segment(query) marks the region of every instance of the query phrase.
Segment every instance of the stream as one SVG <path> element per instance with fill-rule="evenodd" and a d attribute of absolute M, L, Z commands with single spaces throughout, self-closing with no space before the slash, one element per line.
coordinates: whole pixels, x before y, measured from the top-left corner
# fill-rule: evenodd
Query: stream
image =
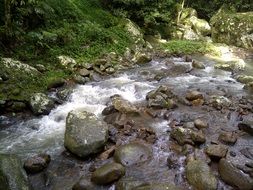
<path fill-rule="evenodd" d="M 10 126 L 0 130 L 0 153 L 9 153 L 18 154 L 21 158 L 25 159 L 37 153 L 41 153 L 45 152 L 51 155 L 52 160 L 46 171 L 42 174 L 31 175 L 29 178 L 35 190 L 58 190 L 56 189 L 67 190 L 71 188 L 83 174 L 89 179 L 91 173 L 88 169 L 93 165 L 99 166 L 108 161 L 100 161 L 94 158 L 83 160 L 77 158 L 65 150 L 63 145 L 64 141 L 65 124 L 66 116 L 70 111 L 78 108 L 82 108 L 89 112 L 93 113 L 99 118 L 103 119 L 102 112 L 107 106 L 111 96 L 117 94 L 122 96 L 126 100 L 139 107 L 144 109 L 146 106 L 146 94 L 162 85 L 170 86 L 173 92 L 179 99 L 184 98 L 188 90 L 197 90 L 203 93 L 206 99 L 210 99 L 217 96 L 234 103 L 232 107 L 222 110 L 218 110 L 205 104 L 202 106 L 189 106 L 181 104 L 175 109 L 154 111 L 158 116 L 154 117 L 146 116 L 140 120 L 136 119 L 136 123 L 146 127 L 150 127 L 156 133 L 157 139 L 152 145 L 153 154 L 153 158 L 149 163 L 133 168 L 127 168 L 126 177 L 132 177 L 141 181 L 156 182 L 169 182 L 178 185 L 184 189 L 192 189 L 185 179 L 185 169 L 184 164 L 186 156 L 178 156 L 179 168 L 169 170 L 167 166 L 167 158 L 181 148 L 169 137 L 173 122 L 179 125 L 186 122 L 192 121 L 197 118 L 204 118 L 211 126 L 209 128 L 206 143 L 211 143 L 221 131 L 233 131 L 237 129 L 238 122 L 245 118 L 251 120 L 253 115 L 252 112 L 242 116 L 238 111 L 238 102 L 245 99 L 252 101 L 252 97 L 243 88 L 244 85 L 238 82 L 232 77 L 232 73 L 214 68 L 215 61 L 202 56 L 195 56 L 194 59 L 204 62 L 206 69 L 193 69 L 190 62 L 185 62 L 184 58 L 178 57 L 166 58 L 154 60 L 147 64 L 125 71 L 116 72 L 113 76 L 103 78 L 103 80 L 76 86 L 67 101 L 53 109 L 48 115 L 27 120 L 10 120 L 8 117 L 0 116 L 1 123 Z M 246 135 L 239 137 L 235 145 L 229 147 L 229 151 L 239 152 L 241 148 L 253 146 L 253 139 Z M 229 190 L 234 188 L 225 184 L 222 180 L 218 180 L 218 189 L 223 190 Z M 238 153 L 233 159 L 235 163 L 239 163 L 245 159 L 242 154 Z M 114 190 L 116 185 L 113 185 L 97 187 L 97 189 Z M 218 177 L 217 165 L 213 164 L 211 168 Z M 251 60 L 249 60 L 249 69 L 244 72 L 247 74 L 253 65 Z M 131 140 L 131 136 L 121 140 L 125 143 Z M 54 92 L 50 96 L 55 97 Z"/>

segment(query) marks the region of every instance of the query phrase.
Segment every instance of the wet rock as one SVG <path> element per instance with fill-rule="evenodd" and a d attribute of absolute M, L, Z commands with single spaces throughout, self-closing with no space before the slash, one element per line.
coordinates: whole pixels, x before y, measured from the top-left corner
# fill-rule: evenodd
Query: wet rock
<path fill-rule="evenodd" d="M 99 168 L 92 174 L 91 181 L 95 183 L 100 185 L 109 184 L 113 182 L 118 180 L 120 178 L 125 175 L 125 169 L 121 164 L 115 163 L 109 163 L 111 164 L 106 164 Z"/>
<path fill-rule="evenodd" d="M 221 134 L 220 134 L 218 139 L 222 142 L 226 144 L 232 144 L 232 145 L 236 143 L 237 139 L 237 135 L 233 132 L 221 132 Z"/>
<path fill-rule="evenodd" d="M 29 173 L 36 173 L 40 172 L 46 168 L 50 162 L 51 160 L 50 155 L 46 154 L 40 154 L 38 155 L 37 155 L 27 159 L 24 164 L 24 169 Z"/>
<path fill-rule="evenodd" d="M 253 148 L 247 147 L 240 150 L 240 152 L 246 157 L 252 160 L 253 160 Z"/>
<path fill-rule="evenodd" d="M 226 156 L 228 149 L 228 147 L 223 145 L 210 145 L 206 148 L 206 152 L 209 157 L 213 159 L 220 159 Z"/>
<path fill-rule="evenodd" d="M 108 129 L 107 124 L 100 120 L 93 114 L 80 109 L 78 110 L 74 110 L 70 112 L 69 113 L 66 119 L 66 128 L 64 142 L 64 146 L 74 154 L 75 154 L 80 157 L 86 157 L 90 155 L 91 154 L 97 153 L 102 150 L 108 138 Z"/>
<path fill-rule="evenodd" d="M 204 99 L 204 98 L 203 94 L 197 91 L 189 91 L 188 93 L 187 91 L 186 98 L 188 101 L 193 101 L 199 99 Z"/>
<path fill-rule="evenodd" d="M 129 114 L 133 113 L 134 114 L 138 113 L 138 109 L 132 104 L 128 101 L 120 97 L 113 97 L 112 99 L 112 103 L 115 109 L 122 113 Z"/>
<path fill-rule="evenodd" d="M 125 166 L 129 166 L 142 163 L 151 159 L 152 157 L 152 153 L 149 147 L 139 143 L 131 143 L 129 144 L 123 145 L 117 148 L 114 155 L 114 160 L 119 163 L 120 163 Z"/>
<path fill-rule="evenodd" d="M 144 185 L 149 185 L 145 182 L 136 180 L 137 179 L 129 178 L 121 178 L 116 184 L 116 190 L 132 190 L 139 186 Z"/>
<path fill-rule="evenodd" d="M 191 133 L 191 137 L 192 141 L 196 144 L 202 144 L 206 142 L 206 138 L 204 133 L 201 131 L 199 131 L 195 132 L 197 131 L 192 131 Z"/>
<path fill-rule="evenodd" d="M 138 52 L 137 53 L 136 52 L 132 61 L 138 64 L 144 64 L 150 62 L 152 59 L 151 55 L 147 54 L 149 53 L 144 53 Z"/>
<path fill-rule="evenodd" d="M 149 107 L 160 108 L 162 109 L 163 108 L 171 109 L 177 107 L 177 106 L 173 99 L 174 95 L 171 90 L 171 89 L 166 86 L 161 86 L 156 90 L 151 91 L 147 94 L 146 99 L 147 101 L 148 99 L 148 105 Z"/>
<path fill-rule="evenodd" d="M 175 169 L 180 167 L 180 166 L 179 162 L 178 164 L 179 158 L 176 154 L 172 153 L 171 153 L 167 159 L 167 165 L 169 168 L 170 169 Z"/>
<path fill-rule="evenodd" d="M 34 114 L 38 115 L 45 114 L 49 114 L 51 110 L 54 106 L 54 102 L 44 94 L 42 93 L 35 93 L 30 97 L 29 104 Z"/>
<path fill-rule="evenodd" d="M 66 82 L 63 78 L 59 78 L 57 79 L 56 79 L 52 81 L 48 84 L 47 89 L 58 88 L 63 86 Z"/>
<path fill-rule="evenodd" d="M 177 128 L 173 128 L 170 134 L 171 138 L 175 139 L 178 143 L 179 145 L 190 144 L 194 145 L 194 144 L 191 138 L 191 130 L 183 128 L 184 127 L 175 127 Z"/>
<path fill-rule="evenodd" d="M 84 77 L 80 75 L 75 75 L 73 79 L 75 83 L 80 84 L 84 84 L 88 82 L 89 81 L 91 80 L 87 77 Z"/>
<path fill-rule="evenodd" d="M 115 68 L 111 67 L 109 67 L 105 69 L 105 72 L 108 74 L 112 74 L 116 72 Z"/>
<path fill-rule="evenodd" d="M 209 167 L 204 161 L 200 160 L 191 160 L 187 163 L 186 168 L 186 176 L 188 181 L 195 189 L 202 190 L 216 190 L 217 186 L 217 181 L 215 177 L 211 172 Z"/>
<path fill-rule="evenodd" d="M 246 84 L 243 88 L 252 92 L 253 92 L 253 82 L 250 82 Z"/>
<path fill-rule="evenodd" d="M 210 105 L 218 110 L 221 110 L 223 108 L 229 108 L 231 105 L 231 101 L 227 98 L 223 96 L 212 96 L 210 100 L 209 99 L 209 103 Z"/>
<path fill-rule="evenodd" d="M 9 155 L 1 154 L 0 157 L 0 189 L 3 190 L 30 190 L 30 189 L 27 176 L 26 176 L 25 172 L 22 167 L 22 163 L 20 159 L 14 155 Z"/>
<path fill-rule="evenodd" d="M 95 185 L 92 184 L 88 181 L 86 176 L 82 176 L 77 183 L 73 186 L 72 190 L 94 190 L 96 189 Z"/>
<path fill-rule="evenodd" d="M 85 68 L 81 68 L 83 69 L 80 69 L 78 73 L 79 73 L 80 76 L 84 77 L 88 77 L 90 75 L 90 71 Z"/>
<path fill-rule="evenodd" d="M 192 67 L 198 69 L 205 69 L 205 65 L 203 63 L 196 60 L 193 60 L 192 63 Z"/>
<path fill-rule="evenodd" d="M 233 71 L 237 71 L 244 70 L 246 65 L 243 59 L 233 59 L 235 60 L 224 62 L 217 62 L 214 67 L 214 68 L 223 70 L 233 72 Z"/>
<path fill-rule="evenodd" d="M 102 112 L 102 115 L 107 116 L 105 115 L 109 115 L 116 112 L 117 111 L 114 107 L 113 105 L 109 106 L 108 106 L 105 108 L 104 109 Z"/>
<path fill-rule="evenodd" d="M 230 185 L 235 186 L 239 189 L 242 190 L 251 190 L 253 187 L 253 179 L 249 177 L 249 176 L 245 174 L 225 159 L 221 159 L 218 166 L 219 172 L 222 179 L 224 181 Z"/>
<path fill-rule="evenodd" d="M 208 123 L 205 121 L 201 119 L 195 119 L 194 122 L 194 126 L 198 129 L 204 129 L 208 127 Z"/>
<path fill-rule="evenodd" d="M 165 183 L 153 183 L 155 184 L 146 185 L 142 185 L 133 189 L 134 190 L 182 190 L 182 189 L 178 187 L 173 184 Z"/>
<path fill-rule="evenodd" d="M 69 88 L 64 88 L 60 90 L 56 93 L 56 94 L 59 99 L 65 101 L 69 98 L 70 95 L 73 91 L 73 89 Z"/>
<path fill-rule="evenodd" d="M 240 82 L 244 84 L 247 84 L 251 82 L 253 82 L 253 76 L 241 75 L 240 75 L 236 77 L 236 79 L 239 83 Z"/>
<path fill-rule="evenodd" d="M 105 160 L 113 156 L 114 152 L 115 152 L 116 146 L 113 146 L 111 147 L 102 153 L 100 154 L 98 158 L 102 160 Z"/>
<path fill-rule="evenodd" d="M 242 122 L 238 124 L 238 128 L 243 131 L 249 133 L 247 134 L 253 135 L 253 122 Z"/>

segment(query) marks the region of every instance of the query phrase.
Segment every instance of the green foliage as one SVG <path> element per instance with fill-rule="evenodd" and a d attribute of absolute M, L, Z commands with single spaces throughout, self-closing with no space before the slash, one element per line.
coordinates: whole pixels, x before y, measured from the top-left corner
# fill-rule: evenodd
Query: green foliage
<path fill-rule="evenodd" d="M 189 7 L 195 8 L 197 11 L 199 16 L 208 20 L 219 10 L 222 5 L 224 5 L 228 8 L 231 9 L 235 9 L 233 10 L 241 12 L 248 11 L 252 11 L 253 9 L 253 5 L 252 0 L 214 0 L 210 3 L 208 3 L 204 0 L 186 0 L 186 5 Z"/>
<path fill-rule="evenodd" d="M 172 40 L 162 45 L 162 49 L 167 50 L 165 51 L 171 54 L 195 54 L 197 53 L 204 54 L 208 53 L 214 55 L 218 55 L 219 53 L 214 44 L 208 42 L 200 41 L 179 40 L 178 40 Z"/>

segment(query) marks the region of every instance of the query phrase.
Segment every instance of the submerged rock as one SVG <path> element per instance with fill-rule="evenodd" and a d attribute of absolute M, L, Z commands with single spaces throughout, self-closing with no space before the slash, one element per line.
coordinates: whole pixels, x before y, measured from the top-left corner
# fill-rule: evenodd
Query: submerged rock
<path fill-rule="evenodd" d="M 116 184 L 116 190 L 132 190 L 142 185 L 148 185 L 148 183 L 141 181 L 139 181 L 133 178 L 121 178 Z"/>
<path fill-rule="evenodd" d="M 50 162 L 51 160 L 50 155 L 44 154 L 40 154 L 38 155 L 37 155 L 27 159 L 24 164 L 24 169 L 29 173 L 36 173 L 40 172 L 46 168 Z"/>
<path fill-rule="evenodd" d="M 204 97 L 202 93 L 198 91 L 189 91 L 188 93 L 187 91 L 186 98 L 187 100 L 192 101 L 199 99 L 204 99 Z"/>
<path fill-rule="evenodd" d="M 253 122 L 242 122 L 238 124 L 238 128 L 243 131 L 248 133 L 253 136 Z"/>
<path fill-rule="evenodd" d="M 108 138 L 108 128 L 106 123 L 100 120 L 93 114 L 80 109 L 81 110 L 74 110 L 70 112 L 69 113 L 66 119 L 66 128 L 64 142 L 64 146 L 74 154 L 75 154 L 80 157 L 86 157 L 90 155 L 91 154 L 97 153 L 102 150 Z"/>
<path fill-rule="evenodd" d="M 134 190 L 182 190 L 182 189 L 178 187 L 173 184 L 167 183 L 153 183 L 155 184 L 146 185 L 142 185 L 133 189 Z"/>
<path fill-rule="evenodd" d="M 34 114 L 38 115 L 45 114 L 49 114 L 51 110 L 54 106 L 54 102 L 44 94 L 42 93 L 34 93 L 30 98 L 29 104 Z"/>
<path fill-rule="evenodd" d="M 230 185 L 235 186 L 239 189 L 242 190 L 251 190 L 253 187 L 253 179 L 249 177 L 249 176 L 245 174 L 240 170 L 234 166 L 229 162 L 225 159 L 221 159 L 218 167 L 220 175 L 222 179 L 223 180 Z"/>
<path fill-rule="evenodd" d="M 124 145 L 123 145 L 117 148 L 114 155 L 114 160 L 119 163 L 120 163 L 125 166 L 129 166 L 142 163 L 151 159 L 152 158 L 152 154 L 151 149 L 144 145 L 139 143 L 132 143 Z"/>
<path fill-rule="evenodd" d="M 115 163 L 109 163 L 111 164 L 106 164 L 99 168 L 92 174 L 91 181 L 97 184 L 102 185 L 109 184 L 117 180 L 123 176 L 125 175 L 125 169 L 121 164 Z"/>
<path fill-rule="evenodd" d="M 1 154 L 0 157 L 0 189 L 3 190 L 30 190 L 30 189 L 27 176 L 26 176 L 25 172 L 22 167 L 22 164 L 20 159 L 14 155 L 9 155 Z"/>
<path fill-rule="evenodd" d="M 204 161 L 200 160 L 191 160 L 187 163 L 186 170 L 186 176 L 188 181 L 195 189 L 202 190 L 216 190 L 217 186 L 217 181 L 215 177 L 211 172 L 209 167 Z"/>

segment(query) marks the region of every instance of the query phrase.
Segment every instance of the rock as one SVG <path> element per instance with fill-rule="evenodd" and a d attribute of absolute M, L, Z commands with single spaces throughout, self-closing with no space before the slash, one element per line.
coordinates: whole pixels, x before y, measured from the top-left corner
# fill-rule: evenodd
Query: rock
<path fill-rule="evenodd" d="M 214 42 L 225 43 L 229 45 L 234 45 L 240 47 L 248 48 L 252 48 L 253 46 L 253 37 L 252 33 L 253 27 L 253 12 L 237 13 L 232 13 L 223 9 L 221 9 L 211 18 L 210 22 L 212 27 L 212 38 Z"/>
<path fill-rule="evenodd" d="M 221 110 L 223 108 L 229 108 L 231 105 L 232 104 L 230 100 L 227 98 L 223 96 L 212 96 L 210 100 L 209 99 L 209 104 L 213 107 L 217 109 L 217 110 Z"/>
<path fill-rule="evenodd" d="M 173 128 L 170 134 L 171 138 L 175 139 L 177 141 L 179 145 L 189 144 L 194 145 L 194 144 L 191 138 L 191 130 L 183 128 L 184 127 L 175 127 L 177 128 Z"/>
<path fill-rule="evenodd" d="M 249 84 L 247 83 L 253 82 L 253 76 L 241 75 L 240 75 L 236 77 L 236 80 L 239 82 L 245 84 Z"/>
<path fill-rule="evenodd" d="M 30 190 L 30 189 L 27 176 L 26 176 L 25 172 L 22 167 L 22 163 L 20 159 L 14 155 L 9 155 L 1 154 L 0 157 L 0 185 L 1 183 L 0 189 L 3 190 Z"/>
<path fill-rule="evenodd" d="M 182 189 L 178 187 L 173 184 L 167 183 L 153 183 L 155 184 L 143 185 L 142 185 L 131 190 L 180 190 Z"/>
<path fill-rule="evenodd" d="M 143 38 L 143 35 L 139 26 L 137 25 L 129 19 L 124 19 L 123 22 L 124 27 L 126 30 L 127 31 L 134 37 L 139 38 Z"/>
<path fill-rule="evenodd" d="M 212 145 L 214 144 L 210 145 L 206 148 L 206 152 L 209 157 L 213 159 L 218 159 L 218 160 L 226 156 L 228 149 L 228 147 L 223 145 Z"/>
<path fill-rule="evenodd" d="M 139 113 L 137 108 L 132 104 L 128 101 L 120 97 L 113 97 L 112 100 L 112 104 L 116 110 L 117 110 L 122 113 L 129 114 L 133 113 L 134 114 Z"/>
<path fill-rule="evenodd" d="M 69 67 L 72 68 L 76 66 L 77 64 L 77 63 L 73 58 L 66 56 L 59 56 L 58 59 L 61 65 L 65 67 Z"/>
<path fill-rule="evenodd" d="M 219 172 L 222 179 L 224 181 L 230 185 L 234 186 L 241 190 L 252 190 L 253 186 L 253 179 L 249 177 L 249 176 L 245 174 L 240 170 L 234 166 L 229 162 L 225 159 L 221 159 L 218 166 Z"/>
<path fill-rule="evenodd" d="M 208 127 L 208 123 L 205 121 L 201 119 L 195 119 L 194 122 L 194 126 L 198 129 L 204 129 Z"/>
<path fill-rule="evenodd" d="M 113 182 L 118 180 L 119 179 L 123 176 L 125 175 L 125 169 L 121 164 L 115 163 L 109 163 L 111 164 L 106 164 L 99 168 L 92 174 L 91 181 L 95 183 L 96 184 L 102 185 L 109 184 Z"/>
<path fill-rule="evenodd" d="M 72 190 L 94 190 L 98 188 L 93 184 L 90 182 L 90 178 L 88 181 L 86 176 L 82 176 L 79 180 L 72 188 Z"/>
<path fill-rule="evenodd" d="M 73 89 L 69 88 L 64 88 L 58 91 L 57 92 L 56 94 L 59 99 L 65 101 L 69 98 L 70 95 L 73 91 Z"/>
<path fill-rule="evenodd" d="M 98 153 L 99 152 L 103 149 L 106 142 L 107 142 L 108 136 L 108 128 L 106 123 L 100 120 L 93 114 L 85 111 L 81 109 L 77 110 L 70 111 L 66 119 L 66 128 L 64 142 L 64 146 L 70 151 L 74 154 L 80 157 L 86 157 L 92 154 Z"/>
<path fill-rule="evenodd" d="M 149 53 L 144 53 L 138 52 L 137 53 L 136 52 L 132 61 L 135 63 L 140 64 L 144 64 L 150 62 L 152 60 L 151 55 L 147 54 Z"/>
<path fill-rule="evenodd" d="M 244 148 L 240 150 L 241 154 L 245 156 L 245 157 L 250 159 L 253 160 L 253 148 L 247 147 L 245 148 Z"/>
<path fill-rule="evenodd" d="M 39 72 L 43 73 L 47 71 L 46 67 L 44 65 L 40 64 L 37 64 L 34 66 Z"/>
<path fill-rule="evenodd" d="M 238 128 L 243 131 L 249 133 L 247 134 L 253 135 L 253 122 L 242 122 L 238 124 Z"/>
<path fill-rule="evenodd" d="M 87 77 L 83 77 L 80 75 L 75 75 L 73 79 L 75 83 L 80 84 L 84 84 L 90 81 L 91 80 Z"/>
<path fill-rule="evenodd" d="M 24 164 L 24 169 L 29 173 L 36 173 L 40 172 L 45 169 L 48 165 L 50 163 L 51 159 L 50 155 L 46 154 L 41 154 L 37 155 L 27 159 Z"/>
<path fill-rule="evenodd" d="M 49 114 L 51 110 L 54 106 L 54 102 L 44 94 L 42 93 L 35 93 L 30 97 L 29 104 L 34 114 L 38 115 L 45 114 Z"/>
<path fill-rule="evenodd" d="M 66 82 L 63 78 L 59 78 L 55 79 L 48 84 L 47 89 L 58 88 L 63 86 Z"/>
<path fill-rule="evenodd" d="M 131 178 L 121 178 L 116 184 L 116 190 L 132 190 L 137 187 L 143 185 L 147 185 L 147 183 L 142 181 L 139 181 L 135 179 Z"/>
<path fill-rule="evenodd" d="M 80 76 L 85 77 L 89 76 L 90 75 L 90 71 L 85 68 L 81 68 L 83 69 L 80 69 L 78 73 L 79 73 Z"/>
<path fill-rule="evenodd" d="M 233 71 L 237 71 L 244 70 L 246 65 L 246 64 L 243 59 L 234 59 L 234 60 L 223 62 L 217 62 L 214 67 L 214 68 L 223 70 L 233 72 Z"/>
<path fill-rule="evenodd" d="M 178 163 L 179 159 L 179 157 L 173 153 L 171 153 L 167 159 L 167 165 L 169 168 L 170 169 L 175 169 L 180 167 L 180 164 Z"/>
<path fill-rule="evenodd" d="M 107 116 L 105 115 L 109 115 L 116 112 L 117 111 L 114 107 L 113 105 L 109 106 L 108 106 L 105 108 L 104 109 L 102 112 L 102 115 Z"/>
<path fill-rule="evenodd" d="M 188 93 L 187 91 L 186 98 L 188 101 L 193 101 L 199 99 L 204 99 L 204 98 L 203 94 L 197 91 L 189 91 Z"/>
<path fill-rule="evenodd" d="M 209 167 L 204 161 L 200 160 L 191 160 L 187 163 L 186 168 L 186 176 L 188 181 L 195 189 L 202 190 L 216 190 L 217 186 L 217 181 L 215 177 L 211 172 Z"/>
<path fill-rule="evenodd" d="M 221 132 L 221 134 L 220 134 L 218 139 L 222 142 L 226 144 L 232 144 L 232 145 L 236 143 L 237 139 L 237 137 L 235 133 L 231 132 Z"/>
<path fill-rule="evenodd" d="M 24 102 L 15 102 L 17 101 L 13 102 L 13 103 L 9 109 L 11 110 L 9 111 L 17 112 L 21 112 L 25 110 L 27 106 L 26 105 Z"/>
<path fill-rule="evenodd" d="M 191 133 L 191 137 L 192 141 L 196 144 L 202 144 L 206 142 L 206 138 L 204 133 L 201 131 L 195 132 L 197 131 L 192 131 Z"/>
<path fill-rule="evenodd" d="M 105 69 L 105 72 L 108 74 L 112 74 L 116 72 L 116 71 L 113 67 L 109 67 Z"/>
<path fill-rule="evenodd" d="M 196 60 L 193 60 L 192 63 L 192 67 L 198 69 L 205 69 L 205 65 L 203 63 Z"/>
<path fill-rule="evenodd" d="M 151 159 L 152 158 L 152 154 L 151 149 L 146 146 L 142 144 L 138 143 L 132 143 L 124 145 L 123 145 L 117 148 L 114 155 L 114 160 L 119 163 L 120 163 L 125 166 L 129 166 L 142 163 L 147 161 Z"/>
<path fill-rule="evenodd" d="M 252 92 L 253 92 L 253 82 L 250 82 L 246 84 L 243 88 Z"/>

